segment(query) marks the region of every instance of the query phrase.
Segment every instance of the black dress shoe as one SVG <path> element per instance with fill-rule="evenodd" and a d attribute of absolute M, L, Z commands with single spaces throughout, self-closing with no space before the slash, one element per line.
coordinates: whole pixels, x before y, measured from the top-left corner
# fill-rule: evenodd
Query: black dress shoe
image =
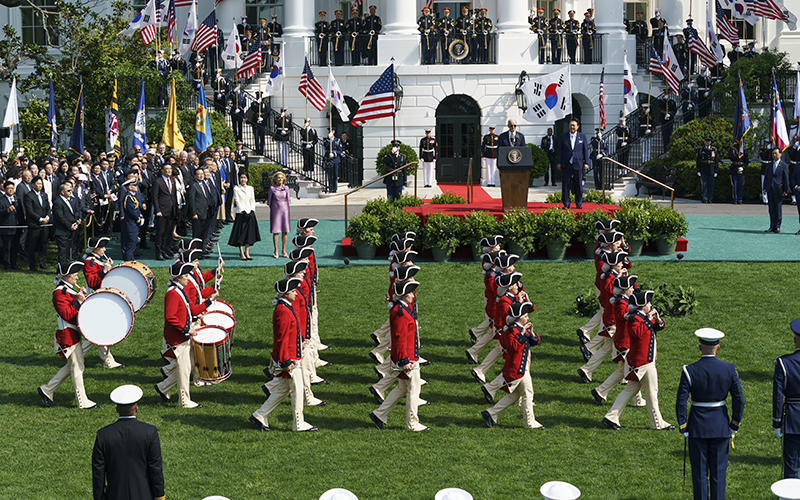
<path fill-rule="evenodd" d="M 620 430 L 620 426 L 606 418 L 603 418 L 602 423 L 603 425 L 612 430 L 616 431 Z"/>
<path fill-rule="evenodd" d="M 776 228 L 774 231 L 774 233 L 780 233 L 780 228 Z"/>
<path fill-rule="evenodd" d="M 376 346 L 378 346 L 380 342 L 376 334 L 375 333 L 371 333 L 370 336 L 374 342 Z"/>
<path fill-rule="evenodd" d="M 478 340 L 472 329 L 469 330 L 469 335 L 471 343 L 474 345 L 477 341 Z"/>
<path fill-rule="evenodd" d="M 316 405 L 312 405 L 314 406 L 321 407 L 327 406 L 328 403 L 326 401 L 322 401 Z"/>
<path fill-rule="evenodd" d="M 487 427 L 491 428 L 496 424 L 494 420 L 492 418 L 488 411 L 482 411 L 481 414 L 487 426 Z"/>
<path fill-rule="evenodd" d="M 99 404 L 94 404 L 94 405 L 90 407 L 84 408 L 82 409 L 102 409 L 102 406 Z"/>
<path fill-rule="evenodd" d="M 674 430 L 676 427 L 674 425 L 671 424 L 668 426 L 657 430 Z"/>
<path fill-rule="evenodd" d="M 330 384 L 330 381 L 328 380 L 321 380 L 323 381 L 315 382 L 311 382 L 311 385 L 326 385 Z"/>
<path fill-rule="evenodd" d="M 111 369 L 123 369 L 127 366 L 123 364 L 120 364 L 116 366 Z"/>
<path fill-rule="evenodd" d="M 267 398 L 269 398 L 271 394 L 269 390 L 266 385 L 267 384 L 263 384 L 261 387 L 262 390 L 265 394 Z"/>
<path fill-rule="evenodd" d="M 586 372 L 579 368 L 577 372 L 581 379 L 583 383 L 587 384 L 591 383 L 591 380 L 586 373 Z"/>
<path fill-rule="evenodd" d="M 420 363 L 419 362 L 420 366 L 430 366 L 431 364 L 432 363 L 428 360 L 423 361 L 425 362 Z"/>
<path fill-rule="evenodd" d="M 576 205 L 577 210 L 578 209 L 582 209 L 582 205 Z"/>
<path fill-rule="evenodd" d="M 380 362 L 377 357 L 373 352 L 369 352 L 368 354 L 371 360 L 377 364 L 379 365 L 381 364 L 381 360 Z"/>
<path fill-rule="evenodd" d="M 587 339 L 583 332 L 579 327 L 576 331 L 576 333 L 579 339 L 581 345 L 583 345 L 587 343 Z"/>
<path fill-rule="evenodd" d="M 591 391 L 591 395 L 592 395 L 595 401 L 595 402 L 598 406 L 602 406 L 605 401 L 599 394 L 596 389 L 592 389 Z"/>
<path fill-rule="evenodd" d="M 465 353 L 468 360 L 469 364 L 478 364 L 478 362 L 472 355 L 469 351 L 470 350 L 465 350 Z"/>
<path fill-rule="evenodd" d="M 794 234 L 796 235 L 800 235 L 800 229 L 799 231 Z"/>
<path fill-rule="evenodd" d="M 484 386 L 481 386 L 481 391 L 482 391 L 486 401 L 490 404 L 494 404 L 494 400 L 493 397 Z"/>
<path fill-rule="evenodd" d="M 157 384 L 154 384 L 155 391 L 159 394 L 163 402 L 169 402 L 169 398 L 163 393 L 159 389 Z"/>
<path fill-rule="evenodd" d="M 384 422 L 379 419 L 374 413 L 375 412 L 371 412 L 369 415 L 370 418 L 373 422 L 377 429 L 381 430 L 385 430 L 385 426 Z"/>
<path fill-rule="evenodd" d="M 770 233 L 775 231 L 771 228 L 768 229 L 764 231 L 766 233 Z"/>
<path fill-rule="evenodd" d="M 581 353 L 585 362 L 587 362 L 592 358 L 592 354 L 591 352 L 585 345 L 581 345 L 580 348 Z"/>
<path fill-rule="evenodd" d="M 262 423 L 255 417 L 251 415 L 248 420 L 253 423 L 257 428 L 258 430 L 263 431 L 270 431 L 270 428 Z"/>
<path fill-rule="evenodd" d="M 378 367 L 373 367 L 373 369 L 377 375 L 379 380 L 381 380 L 384 376 L 385 375 L 381 374 L 377 368 Z"/>
<path fill-rule="evenodd" d="M 36 389 L 38 390 L 37 391 L 41 399 L 42 405 L 47 408 L 51 407 L 53 402 L 50 398 L 46 396 L 40 387 Z"/>
<path fill-rule="evenodd" d="M 473 368 L 470 373 L 477 382 L 481 384 L 485 384 L 485 381 L 480 378 L 475 370 Z"/>
<path fill-rule="evenodd" d="M 319 431 L 319 428 L 315 426 L 300 432 L 315 432 Z"/>
<path fill-rule="evenodd" d="M 378 403 L 379 404 L 383 404 L 384 400 L 384 398 L 380 397 L 380 396 L 377 391 L 374 387 L 370 386 L 369 391 L 375 398 Z"/>

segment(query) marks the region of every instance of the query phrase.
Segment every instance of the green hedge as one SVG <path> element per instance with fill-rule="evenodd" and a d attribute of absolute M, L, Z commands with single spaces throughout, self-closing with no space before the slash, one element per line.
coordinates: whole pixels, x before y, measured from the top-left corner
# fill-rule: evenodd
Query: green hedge
<path fill-rule="evenodd" d="M 583 202 L 590 203 L 602 203 L 603 199 L 603 192 L 592 189 L 584 189 Z M 548 203 L 562 203 L 562 191 L 559 190 L 547 195 L 545 202 Z M 606 192 L 605 197 L 605 204 L 615 204 L 610 192 Z M 570 191 L 570 203 L 575 203 L 575 195 Z"/>
<path fill-rule="evenodd" d="M 695 161 L 682 161 L 672 165 L 677 171 L 675 187 L 675 196 L 679 197 L 701 199 L 701 179 L 697 174 Z M 746 167 L 743 198 L 744 202 L 761 202 L 761 164 L 752 162 Z M 715 180 L 713 201 L 720 203 L 732 201 L 732 187 L 728 163 L 720 163 L 719 174 Z"/>
<path fill-rule="evenodd" d="M 380 175 L 385 175 L 388 171 L 384 162 L 385 155 L 391 151 L 392 147 L 391 143 L 381 148 L 375 161 L 376 163 L 376 172 Z M 406 144 L 400 143 L 400 151 L 406 158 L 406 162 L 408 163 L 418 162 L 418 155 L 414 148 Z M 420 165 L 417 163 L 417 164 L 410 166 L 406 169 L 408 175 L 415 175 Z"/>
<path fill-rule="evenodd" d="M 704 138 L 709 135 L 712 139 L 712 146 L 716 147 L 722 158 L 726 158 L 732 141 L 733 127 L 730 120 L 722 118 L 708 118 L 696 119 L 676 129 L 670 138 L 668 150 L 670 161 L 695 161 L 698 149 L 704 146 Z"/>
<path fill-rule="evenodd" d="M 265 171 L 272 173 L 281 169 L 280 166 L 273 164 L 250 164 L 248 171 L 248 185 L 253 186 L 255 198 L 258 200 L 262 200 L 266 199 L 266 193 L 263 187 L 262 180 L 262 172 Z"/>
<path fill-rule="evenodd" d="M 530 174 L 530 179 L 532 180 L 544 176 L 549 167 L 549 160 L 545 151 L 535 144 L 527 144 L 531 151 L 532 155 L 532 163 L 533 163 Z"/>

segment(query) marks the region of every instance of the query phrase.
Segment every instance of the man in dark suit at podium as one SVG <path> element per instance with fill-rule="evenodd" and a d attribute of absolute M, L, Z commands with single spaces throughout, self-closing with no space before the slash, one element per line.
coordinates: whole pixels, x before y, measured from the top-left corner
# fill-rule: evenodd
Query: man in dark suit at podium
<path fill-rule="evenodd" d="M 556 168 L 562 172 L 562 202 L 565 209 L 570 208 L 570 189 L 574 193 L 577 209 L 582 209 L 583 186 L 582 185 L 584 172 L 588 170 L 589 155 L 588 142 L 584 134 L 578 131 L 579 124 L 577 119 L 572 118 L 569 123 L 569 131 L 561 135 L 556 148 L 557 163 Z"/>
<path fill-rule="evenodd" d="M 517 132 L 517 122 L 513 119 L 508 119 L 508 130 L 499 136 L 499 147 L 521 147 L 526 145 L 524 134 Z"/>

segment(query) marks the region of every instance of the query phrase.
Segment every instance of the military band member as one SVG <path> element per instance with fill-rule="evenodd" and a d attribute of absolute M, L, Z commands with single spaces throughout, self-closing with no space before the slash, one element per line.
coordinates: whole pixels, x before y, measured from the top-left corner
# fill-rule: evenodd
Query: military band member
<path fill-rule="evenodd" d="M 657 26 L 653 29 L 652 36 L 652 42 L 653 46 L 658 54 L 663 60 L 664 40 L 664 34 L 666 30 L 665 20 L 660 18 L 657 22 Z"/>
<path fill-rule="evenodd" d="M 728 459 L 729 442 L 738 431 L 743 416 L 744 402 L 741 385 L 735 364 L 720 361 L 716 356 L 723 333 L 712 328 L 703 328 L 694 332 L 700 341 L 699 349 L 702 355 L 699 361 L 689 365 L 683 365 L 677 394 L 676 411 L 680 431 L 688 441 L 688 449 L 691 465 L 694 499 L 724 500 Z M 725 399 L 731 395 L 732 414 L 729 420 Z M 690 395 L 692 402 L 687 420 L 688 399 Z"/>
<path fill-rule="evenodd" d="M 477 358 L 478 353 L 490 342 L 493 337 L 493 329 L 495 297 L 495 291 L 493 286 L 493 282 L 497 275 L 494 266 L 494 258 L 497 257 L 500 250 L 500 243 L 503 239 L 503 235 L 494 235 L 494 236 L 482 238 L 479 243 L 482 249 L 482 272 L 484 283 L 484 289 L 483 298 L 485 319 L 480 325 L 469 330 L 470 339 L 473 346 L 471 349 L 473 358 Z"/>
<path fill-rule="evenodd" d="M 353 7 L 351 10 L 351 19 L 348 20 L 346 24 L 346 33 L 348 38 L 351 55 L 352 65 L 356 66 L 360 65 L 361 59 L 361 38 L 360 34 L 362 30 L 362 21 L 359 16 L 359 12 L 357 7 Z"/>
<path fill-rule="evenodd" d="M 261 431 L 269 431 L 268 415 L 290 394 L 293 412 L 292 431 L 318 431 L 319 429 L 305 422 L 303 414 L 303 369 L 301 365 L 302 351 L 304 341 L 298 321 L 294 303 L 302 280 L 295 278 L 285 278 L 275 283 L 276 299 L 272 301 L 275 306 L 272 319 L 273 331 L 273 347 L 270 359 L 270 371 L 278 382 L 276 388 L 272 391 L 265 403 L 250 416 L 249 420 Z"/>
<path fill-rule="evenodd" d="M 470 13 L 469 7 L 465 5 L 461 9 L 461 15 L 456 19 L 455 24 L 457 35 L 469 48 L 469 53 L 467 57 L 461 61 L 468 62 L 474 54 L 474 45 L 472 36 L 474 33 L 474 21 Z"/>
<path fill-rule="evenodd" d="M 578 34 L 580 30 L 580 25 L 578 21 L 574 19 L 575 14 L 575 10 L 570 10 L 568 13 L 569 19 L 564 24 L 564 30 L 566 34 L 567 51 L 570 63 L 573 64 L 577 63 L 576 54 L 578 43 Z"/>
<path fill-rule="evenodd" d="M 593 40 L 593 36 L 596 32 L 596 26 L 592 18 L 592 13 L 588 11 L 584 14 L 585 18 L 581 24 L 581 28 L 583 48 L 583 64 L 592 64 Z"/>
<path fill-rule="evenodd" d="M 551 50 L 551 64 L 561 64 L 562 40 L 562 36 L 564 29 L 564 24 L 560 18 L 560 9 L 557 8 L 552 10 L 553 16 L 549 21 L 548 28 Z"/>
<path fill-rule="evenodd" d="M 420 140 L 419 147 L 419 157 L 423 163 L 424 187 L 431 187 L 435 180 L 435 163 L 438 157 L 438 144 L 435 138 L 431 136 L 431 128 L 425 128 L 425 136 Z"/>
<path fill-rule="evenodd" d="M 782 461 L 784 478 L 798 478 L 798 472 L 800 452 L 800 319 L 796 319 L 791 322 L 791 328 L 794 334 L 795 352 L 779 357 L 776 361 L 773 382 L 773 427 L 776 434 L 779 438 L 783 438 L 783 451 Z"/>
<path fill-rule="evenodd" d="M 644 52 L 644 45 L 649 35 L 649 30 L 646 21 L 642 20 L 643 12 L 636 12 L 636 21 L 632 24 L 631 33 L 635 35 L 637 47 L 637 65 L 649 59 Z"/>
<path fill-rule="evenodd" d="M 431 13 L 430 8 L 426 6 L 422 10 L 422 15 L 417 22 L 421 38 L 420 43 L 422 54 L 422 64 L 434 64 L 436 55 L 436 41 L 435 20 Z"/>
<path fill-rule="evenodd" d="M 704 146 L 698 150 L 696 158 L 697 177 L 701 177 L 702 187 L 702 199 L 703 203 L 712 203 L 714 188 L 714 180 L 718 173 L 719 154 L 716 148 L 711 145 L 711 137 L 707 135 L 704 139 Z"/>
<path fill-rule="evenodd" d="M 293 128 L 292 121 L 288 115 L 286 109 L 282 108 L 279 116 L 275 118 L 274 122 L 275 128 L 275 135 L 278 146 L 278 163 L 283 167 L 288 166 L 289 142 Z"/>
<path fill-rule="evenodd" d="M 413 280 L 394 284 L 393 297 L 390 313 L 391 333 L 391 362 L 392 370 L 399 373 L 399 383 L 387 396 L 379 408 L 368 415 L 378 429 L 384 429 L 388 415 L 402 397 L 406 396 L 406 429 L 418 432 L 431 429 L 420 423 L 417 414 L 421 384 L 419 356 L 419 343 L 417 322 L 411 310 L 411 305 L 413 301 L 413 293 L 420 284 Z"/>
<path fill-rule="evenodd" d="M 626 358 L 628 362 L 625 378 L 628 382 L 627 386 L 617 397 L 611 409 L 605 416 L 602 422 L 608 428 L 614 430 L 620 430 L 619 418 L 630 400 L 643 388 L 651 430 L 671 430 L 676 427 L 663 420 L 660 411 L 658 401 L 658 383 L 655 362 L 657 358 L 657 349 L 656 334 L 666 326 L 656 309 L 652 307 L 651 301 L 654 291 L 642 291 L 632 294 L 631 299 L 631 305 L 628 322 L 630 341 L 630 350 Z"/>
<path fill-rule="evenodd" d="M 335 66 L 342 66 L 344 63 L 344 53 L 346 49 L 346 39 L 347 23 L 342 18 L 343 11 L 338 9 L 335 12 L 335 19 L 330 23 L 329 32 L 331 37 L 333 53 L 333 61 Z"/>
<path fill-rule="evenodd" d="M 601 128 L 596 128 L 596 135 L 590 140 L 591 150 L 591 155 L 595 189 L 602 190 L 603 172 L 603 158 L 608 155 L 609 151 L 608 142 L 603 137 L 603 132 Z"/>
<path fill-rule="evenodd" d="M 490 40 L 493 27 L 491 19 L 487 18 L 487 8 L 480 8 L 480 16 L 475 21 L 475 31 L 478 33 L 477 44 L 476 62 L 485 64 L 489 62 L 490 44 Z"/>
<path fill-rule="evenodd" d="M 530 29 L 537 34 L 539 49 L 539 64 L 546 64 L 546 41 L 545 34 L 548 30 L 548 21 L 545 15 L 545 9 L 542 7 L 537 8 L 537 16 L 532 20 Z"/>
<path fill-rule="evenodd" d="M 523 424 L 525 428 L 545 428 L 535 418 L 533 407 L 534 392 L 530 372 L 531 357 L 530 348 L 540 344 L 541 340 L 540 336 L 533 331 L 532 325 L 529 321 L 528 314 L 534 310 L 533 304 L 529 302 L 518 302 L 508 307 L 506 324 L 503 332 L 501 341 L 506 351 L 501 375 L 503 380 L 502 390 L 509 393 L 489 409 L 480 413 L 489 428 L 496 426 L 497 417 L 503 410 L 521 401 Z"/>
<path fill-rule="evenodd" d="M 84 256 L 83 271 L 86 282 L 87 294 L 88 295 L 101 288 L 103 279 L 113 266 L 113 261 L 105 255 L 107 243 L 111 240 L 107 237 L 96 237 L 88 239 L 88 253 Z M 126 366 L 115 361 L 108 346 L 97 346 L 99 352 L 100 358 L 103 362 L 105 368 L 123 368 Z M 96 345 L 85 339 L 81 346 L 84 356 Z"/>
<path fill-rule="evenodd" d="M 444 64 L 450 63 L 449 45 L 454 38 L 455 22 L 451 16 L 450 18 L 451 8 L 445 7 L 442 11 L 443 15 L 436 26 L 440 36 L 439 37 L 441 48 L 441 59 Z"/>
<path fill-rule="evenodd" d="M 382 22 L 379 16 L 376 15 L 377 6 L 373 5 L 369 5 L 369 15 L 366 15 L 362 24 L 362 34 L 365 41 L 365 46 L 367 65 L 377 65 L 377 47 L 378 37 L 382 29 Z"/>
<path fill-rule="evenodd" d="M 270 42 L 275 38 L 282 37 L 283 33 L 283 29 L 282 25 L 278 23 L 277 16 L 273 14 L 271 22 L 267 24 Z"/>
<path fill-rule="evenodd" d="M 98 409 L 102 407 L 88 398 L 83 383 L 84 361 L 84 352 L 80 345 L 81 336 L 77 324 L 78 311 L 86 297 L 86 288 L 77 286 L 78 276 L 84 263 L 75 261 L 67 264 L 59 262 L 57 266 L 57 284 L 52 296 L 52 302 L 57 314 L 58 328 L 55 334 L 55 352 L 61 357 L 66 359 L 66 363 L 47 384 L 40 386 L 37 390 L 42 402 L 43 406 L 48 408 L 52 406 L 55 391 L 67 378 L 71 376 L 78 407 L 82 409 Z"/>
<path fill-rule="evenodd" d="M 731 162 L 730 168 L 730 172 L 732 188 L 732 200 L 734 204 L 741 204 L 743 200 L 743 187 L 746 169 L 749 163 L 749 160 L 747 150 L 740 158 L 738 147 L 731 147 L 729 154 L 729 158 Z"/>
<path fill-rule="evenodd" d="M 484 160 L 486 168 L 486 177 L 482 180 L 487 187 L 494 187 L 497 170 L 497 162 L 499 147 L 499 136 L 494 133 L 496 127 L 493 125 L 489 125 L 489 133 L 483 137 L 481 147 L 481 155 Z"/>
<path fill-rule="evenodd" d="M 315 23 L 315 31 L 314 29 L 317 51 L 320 66 L 328 66 L 328 42 L 329 24 L 325 19 L 327 12 L 323 10 L 318 13 L 320 20 Z"/>

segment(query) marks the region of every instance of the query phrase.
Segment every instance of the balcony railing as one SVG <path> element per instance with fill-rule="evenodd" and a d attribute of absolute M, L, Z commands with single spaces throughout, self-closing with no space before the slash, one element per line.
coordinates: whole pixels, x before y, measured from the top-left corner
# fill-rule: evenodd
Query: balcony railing
<path fill-rule="evenodd" d="M 540 45 L 540 64 L 558 64 L 567 63 L 569 59 L 569 48 L 572 42 L 567 40 L 567 34 L 550 34 L 546 33 L 541 35 L 533 34 L 533 36 L 538 36 Z M 578 35 L 575 53 L 575 60 L 571 64 L 603 64 L 602 54 L 603 34 L 594 34 L 590 43 L 590 49 L 588 55 L 585 51 L 584 43 L 582 35 Z"/>

